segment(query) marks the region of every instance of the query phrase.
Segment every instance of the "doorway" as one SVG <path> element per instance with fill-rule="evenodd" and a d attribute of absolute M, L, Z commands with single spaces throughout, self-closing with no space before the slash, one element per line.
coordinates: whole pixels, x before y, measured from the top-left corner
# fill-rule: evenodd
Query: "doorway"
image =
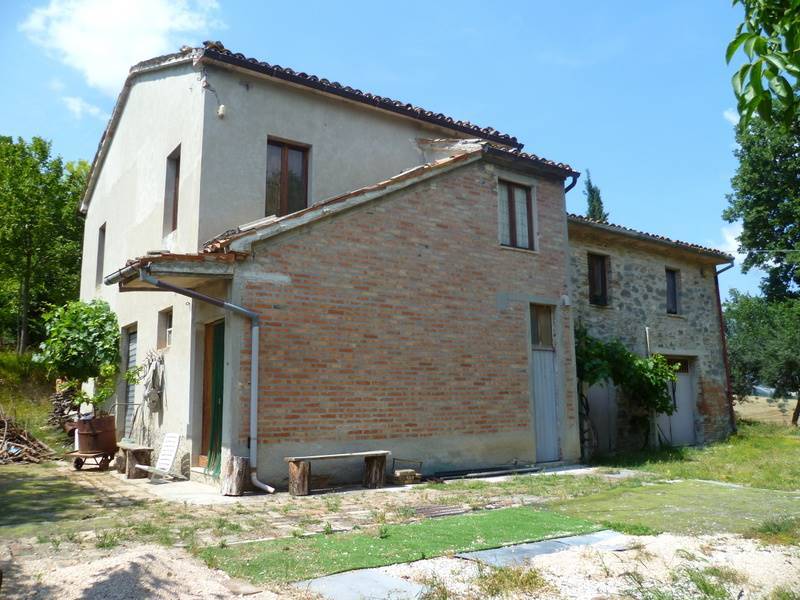
<path fill-rule="evenodd" d="M 220 467 L 221 437 L 222 431 L 224 376 L 224 352 L 225 330 L 224 319 L 205 325 L 203 384 L 202 431 L 201 448 L 198 459 L 198 464 L 214 475 L 218 475 Z"/>
<path fill-rule="evenodd" d="M 532 396 L 536 450 L 536 462 L 552 462 L 560 459 L 559 428 L 556 376 L 556 350 L 554 341 L 553 306 L 540 304 L 530 304 L 530 387 Z"/>
<path fill-rule="evenodd" d="M 684 446 L 696 444 L 695 427 L 695 396 L 689 358 L 668 358 L 668 364 L 678 365 L 677 380 L 668 384 L 668 391 L 673 403 L 673 415 L 659 414 L 656 420 L 660 444 L 672 446 Z"/>

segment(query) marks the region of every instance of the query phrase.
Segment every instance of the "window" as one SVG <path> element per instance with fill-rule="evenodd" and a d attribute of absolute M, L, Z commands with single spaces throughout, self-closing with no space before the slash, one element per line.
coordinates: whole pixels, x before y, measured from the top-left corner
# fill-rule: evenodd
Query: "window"
<path fill-rule="evenodd" d="M 589 300 L 591 304 L 601 306 L 608 306 L 607 276 L 608 266 L 608 257 L 601 255 L 588 253 L 588 272 L 589 294 Z"/>
<path fill-rule="evenodd" d="M 530 187 L 504 181 L 499 181 L 499 223 L 500 243 L 504 246 L 534 250 L 535 246 L 532 207 L 532 195 Z"/>
<path fill-rule="evenodd" d="M 157 348 L 160 349 L 171 346 L 173 325 L 173 308 L 169 308 L 159 312 L 158 317 Z"/>
<path fill-rule="evenodd" d="M 176 230 L 178 225 L 179 192 L 180 180 L 180 145 L 167 157 L 164 207 L 163 234 L 165 236 Z"/>
<path fill-rule="evenodd" d="M 666 270 L 666 306 L 668 314 L 679 314 L 679 271 L 668 268 Z"/>
<path fill-rule="evenodd" d="M 308 152 L 308 148 L 300 145 L 270 140 L 268 143 L 267 156 L 266 205 L 265 216 L 273 215 L 282 216 L 307 208 Z"/>
<path fill-rule="evenodd" d="M 105 247 L 106 229 L 106 223 L 100 226 L 98 233 L 98 235 L 96 265 L 96 285 L 101 285 L 103 279 Z"/>
<path fill-rule="evenodd" d="M 531 343 L 534 348 L 541 349 L 554 349 L 552 318 L 552 306 L 537 304 L 530 304 L 530 311 L 531 333 Z"/>

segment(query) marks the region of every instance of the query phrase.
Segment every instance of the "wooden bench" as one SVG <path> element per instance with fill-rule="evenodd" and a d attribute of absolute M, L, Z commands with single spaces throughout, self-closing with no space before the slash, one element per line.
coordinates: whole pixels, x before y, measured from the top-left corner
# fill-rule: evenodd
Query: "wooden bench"
<path fill-rule="evenodd" d="M 376 488 L 383 487 L 385 480 L 386 459 L 392 452 L 383 450 L 374 451 L 319 455 L 284 457 L 289 466 L 289 493 L 294 496 L 303 496 L 309 494 L 310 464 L 312 460 L 328 460 L 354 458 L 364 458 L 364 466 L 363 487 L 368 488 Z"/>
<path fill-rule="evenodd" d="M 139 464 L 150 465 L 153 448 L 140 445 L 122 439 L 117 445 L 119 449 L 124 455 L 125 467 L 124 471 L 127 479 L 138 479 L 148 477 L 147 473 L 136 469 L 135 465 Z"/>

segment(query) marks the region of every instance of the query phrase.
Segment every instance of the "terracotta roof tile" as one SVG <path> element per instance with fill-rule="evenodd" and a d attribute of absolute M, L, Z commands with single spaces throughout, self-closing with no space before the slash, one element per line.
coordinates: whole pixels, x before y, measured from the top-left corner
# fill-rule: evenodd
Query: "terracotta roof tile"
<path fill-rule="evenodd" d="M 201 58 L 204 57 L 259 72 L 264 74 L 370 105 L 431 123 L 437 125 L 471 134 L 495 142 L 521 149 L 523 145 L 514 137 L 490 127 L 481 127 L 468 121 L 458 120 L 446 115 L 427 110 L 417 106 L 390 98 L 373 94 L 324 78 L 272 64 L 228 50 L 219 41 L 215 42 L 205 41 L 201 53 Z"/>
<path fill-rule="evenodd" d="M 569 220 L 576 223 L 589 225 L 612 232 L 620 233 L 626 235 L 640 237 L 657 242 L 667 244 L 694 251 L 713 255 L 733 261 L 733 256 L 720 250 L 688 242 L 673 239 L 665 236 L 641 231 L 615 224 L 601 222 L 584 216 L 573 214 L 568 215 Z"/>

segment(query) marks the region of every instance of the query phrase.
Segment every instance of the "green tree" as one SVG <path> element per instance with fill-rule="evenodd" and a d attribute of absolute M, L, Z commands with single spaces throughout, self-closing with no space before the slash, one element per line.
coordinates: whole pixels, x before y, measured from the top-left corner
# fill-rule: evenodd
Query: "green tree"
<path fill-rule="evenodd" d="M 796 118 L 798 109 L 798 78 L 800 74 L 800 3 L 796 0 L 733 0 L 734 5 L 741 4 L 744 10 L 744 20 L 738 27 L 734 38 L 727 47 L 726 58 L 729 64 L 740 49 L 748 60 L 737 70 L 732 79 L 732 86 L 738 102 L 738 108 L 742 125 L 747 126 L 753 114 L 759 114 L 763 120 L 790 122 Z"/>
<path fill-rule="evenodd" d="M 77 203 L 85 184 L 89 164 L 83 161 L 65 166 L 61 158 L 52 156 L 50 143 L 36 136 L 29 142 L 0 135 L 0 296 L 5 302 L 0 324 L 8 335 L 10 329 L 15 333 L 17 351 L 21 353 L 31 345 L 32 335 L 39 337 L 43 332 L 41 317 L 49 305 L 60 304 L 77 296 L 78 288 L 82 233 L 82 222 L 76 210 Z"/>
<path fill-rule="evenodd" d="M 762 283 L 762 291 L 770 300 L 796 296 L 800 290 L 800 181 L 800 121 L 796 120 L 788 126 L 756 118 L 746 127 L 741 127 L 737 132 L 738 149 L 733 152 L 740 162 L 731 184 L 733 192 L 727 196 L 729 205 L 722 215 L 729 222 L 741 220 L 743 227 L 739 240 L 741 250 L 747 253 L 742 266 L 745 272 L 754 266 L 766 270 L 767 276 Z"/>
<path fill-rule="evenodd" d="M 740 401 L 753 392 L 753 387 L 758 383 L 774 388 L 773 396 L 777 398 L 787 398 L 800 392 L 800 354 L 797 350 L 800 345 L 800 300 L 794 299 L 771 301 L 763 297 L 755 297 L 733 291 L 725 306 L 725 315 L 732 388 Z M 797 425 L 800 418 L 800 394 L 792 416 L 792 424 Z"/>
<path fill-rule="evenodd" d="M 604 211 L 604 208 L 599 187 L 592 182 L 590 173 L 587 169 L 584 194 L 587 200 L 587 209 L 586 216 L 592 220 L 604 223 L 608 223 L 608 213 Z"/>

